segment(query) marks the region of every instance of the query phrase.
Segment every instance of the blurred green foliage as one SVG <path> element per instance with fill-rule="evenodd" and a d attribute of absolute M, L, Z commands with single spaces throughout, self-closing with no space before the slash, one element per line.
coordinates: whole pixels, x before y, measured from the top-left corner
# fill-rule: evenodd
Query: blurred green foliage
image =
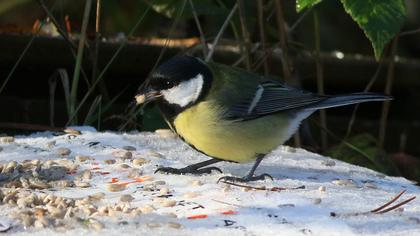
<path fill-rule="evenodd" d="M 371 134 L 365 133 L 354 136 L 334 147 L 328 150 L 325 154 L 339 160 L 373 169 L 389 175 L 398 175 L 399 171 L 390 159 L 386 155 L 384 151 L 378 148 L 377 141 Z"/>
<path fill-rule="evenodd" d="M 406 9 L 403 0 L 383 0 L 379 1 L 375 0 L 341 0 L 342 3 L 345 10 L 359 25 L 371 42 L 373 47 L 375 56 L 378 61 L 385 46 L 390 40 L 394 38 L 399 31 L 406 17 Z M 320 0 L 296 0 L 296 10 L 301 11 L 306 8 L 311 7 L 322 1 Z"/>

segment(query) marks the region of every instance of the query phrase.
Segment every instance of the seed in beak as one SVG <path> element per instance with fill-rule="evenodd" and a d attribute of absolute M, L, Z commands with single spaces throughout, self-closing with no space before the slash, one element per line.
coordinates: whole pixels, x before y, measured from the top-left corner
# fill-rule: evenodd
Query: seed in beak
<path fill-rule="evenodd" d="M 140 95 L 135 96 L 135 98 L 137 105 L 143 104 L 146 100 L 146 96 L 144 94 L 140 94 Z"/>

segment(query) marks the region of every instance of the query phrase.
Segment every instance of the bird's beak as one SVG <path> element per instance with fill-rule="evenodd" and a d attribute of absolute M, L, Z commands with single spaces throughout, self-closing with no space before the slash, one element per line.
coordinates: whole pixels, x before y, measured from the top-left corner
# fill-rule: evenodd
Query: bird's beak
<path fill-rule="evenodd" d="M 146 89 L 145 91 L 141 92 L 135 96 L 136 104 L 139 105 L 146 104 L 153 101 L 162 96 L 160 92 L 152 89 Z"/>

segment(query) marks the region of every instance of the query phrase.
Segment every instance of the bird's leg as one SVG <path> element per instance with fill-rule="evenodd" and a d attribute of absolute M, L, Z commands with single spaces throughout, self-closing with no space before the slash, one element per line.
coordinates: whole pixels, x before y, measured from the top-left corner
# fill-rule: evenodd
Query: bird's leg
<path fill-rule="evenodd" d="M 271 175 L 265 173 L 260 175 L 254 176 L 254 173 L 256 169 L 259 165 L 260 163 L 263 159 L 265 155 L 263 154 L 259 154 L 254 164 L 251 169 L 247 175 L 241 178 L 238 177 L 228 176 L 221 177 L 218 181 L 218 182 L 222 181 L 235 182 L 247 182 L 261 180 L 265 180 L 266 177 L 271 179 L 272 181 L 273 179 Z"/>
<path fill-rule="evenodd" d="M 219 172 L 222 173 L 221 169 L 220 169 L 216 167 L 211 167 L 201 168 L 221 161 L 223 160 L 215 159 L 211 159 L 206 161 L 201 162 L 181 168 L 177 169 L 178 168 L 164 167 L 158 168 L 155 172 L 155 173 L 160 172 L 170 174 L 199 174 L 197 175 L 204 174 L 209 174 L 214 170 Z"/>

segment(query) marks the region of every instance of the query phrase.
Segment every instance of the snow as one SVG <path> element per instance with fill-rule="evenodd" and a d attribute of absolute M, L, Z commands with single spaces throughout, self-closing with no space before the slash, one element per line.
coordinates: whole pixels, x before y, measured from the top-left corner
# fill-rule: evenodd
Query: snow
<path fill-rule="evenodd" d="M 58 134 L 49 132 L 36 133 L 28 136 L 16 136 L 14 143 L 1 143 L 0 162 L 19 161 L 35 159 L 52 160 L 63 158 L 73 160 L 76 155 L 87 155 L 96 159 L 79 163 L 78 172 L 93 169 L 111 173 L 107 175 L 94 174 L 90 188 L 69 188 L 57 191 L 53 189 L 44 190 L 59 196 L 81 198 L 101 191 L 107 195 L 101 204 L 118 204 L 121 194 L 130 194 L 136 199 L 130 203 L 133 207 L 149 204 L 157 208 L 154 212 L 134 217 L 123 215 L 116 218 L 100 216 L 96 218 L 106 226 L 101 232 L 80 226 L 59 233 L 65 235 L 124 235 L 128 234 L 143 235 L 225 235 L 386 235 L 420 235 L 420 188 L 410 181 L 400 177 L 389 177 L 375 171 L 349 164 L 300 149 L 282 146 L 272 152 L 257 169 L 257 173 L 269 173 L 274 177 L 274 181 L 268 180 L 248 184 L 254 186 L 294 188 L 300 186 L 306 186 L 302 189 L 277 191 L 259 190 L 249 190 L 216 182 L 223 175 L 245 176 L 252 164 L 218 163 L 214 165 L 223 169 L 224 174 L 215 173 L 203 176 L 154 174 L 155 169 L 159 166 L 181 167 L 209 159 L 204 155 L 197 152 L 177 138 L 165 137 L 155 133 L 131 133 L 97 132 L 92 127 L 73 127 L 82 131 L 81 135 Z M 120 161 L 112 165 L 105 164 L 103 160 L 116 159 L 113 154 L 117 151 L 122 151 L 124 146 L 132 146 L 137 149 L 133 152 L 133 158 L 142 157 L 150 162 L 138 168 L 146 175 L 152 176 L 154 180 L 130 184 L 122 192 L 109 192 L 106 187 L 113 177 L 122 181 L 129 181 L 127 171 L 118 167 L 123 162 L 134 167 L 130 160 Z M 7 233 L 19 235 L 49 235 L 58 232 L 54 229 L 25 229 L 8 216 L 12 208 L 3 204 L 0 208 L 0 220 L 12 222 L 13 228 Z M 352 216 L 346 214 L 367 212 L 387 202 L 403 190 L 407 190 L 398 202 L 413 196 L 418 198 L 399 209 L 383 214 L 368 214 Z M 168 198 L 178 201 L 174 207 L 163 207 L 156 199 L 160 191 L 144 191 L 144 187 L 150 186 L 157 181 L 166 181 L 165 185 L 173 196 Z M 59 157 L 54 150 L 63 147 L 71 149 L 72 153 L 66 157 Z M 187 219 L 196 215 L 206 215 L 205 219 Z M 193 192 L 198 196 L 190 198 L 184 194 Z M 46 145 L 55 140 L 55 145 L 50 149 Z M 337 180 L 343 180 L 344 185 L 337 184 Z M 339 215 L 332 218 L 331 211 Z M 203 184 L 193 183 L 198 180 Z M 320 187 L 326 190 L 320 192 Z"/>

